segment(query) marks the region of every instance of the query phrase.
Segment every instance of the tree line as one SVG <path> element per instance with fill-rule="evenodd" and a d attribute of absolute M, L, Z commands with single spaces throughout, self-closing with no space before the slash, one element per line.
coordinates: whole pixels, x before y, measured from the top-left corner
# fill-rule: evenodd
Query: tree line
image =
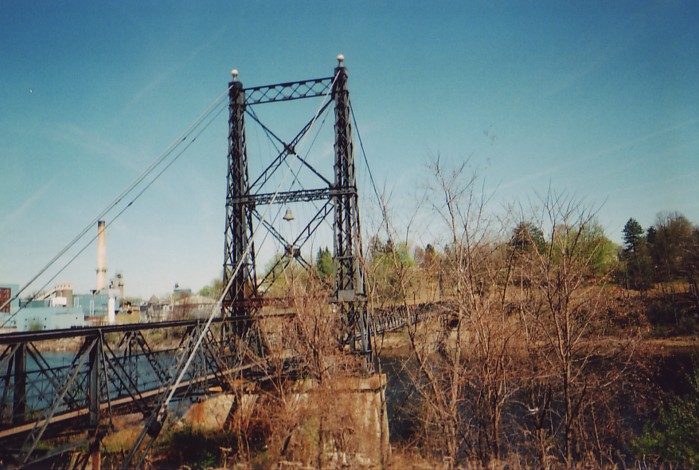
<path fill-rule="evenodd" d="M 646 456 L 687 466 L 697 462 L 685 452 L 666 453 L 657 432 L 640 435 L 637 422 L 652 417 L 657 408 L 645 363 L 647 358 L 639 353 L 641 335 L 635 323 L 620 325 L 618 317 L 629 310 L 630 288 L 645 296 L 655 287 L 664 295 L 682 294 L 697 303 L 697 265 L 699 229 L 679 213 L 660 215 L 653 226 L 645 229 L 632 217 L 624 227 L 622 248 L 610 241 L 592 210 L 568 193 L 549 192 L 510 218 L 488 216 L 485 197 L 465 165 L 450 169 L 437 159 L 430 166 L 433 178 L 423 202 L 441 239 L 411 251 L 409 244 L 390 234 L 370 237 L 363 262 L 369 309 L 400 307 L 407 316 L 416 316 L 424 303 L 433 304 L 422 322 L 409 323 L 403 335 L 407 350 L 401 357 L 401 375 L 409 397 L 401 408 L 410 424 L 406 444 L 450 466 L 513 464 L 535 468 L 626 465 Z M 295 350 L 306 362 L 303 367 L 320 388 L 328 386 L 328 403 L 332 402 L 334 380 L 355 366 L 346 358 L 338 359 L 335 339 L 341 323 L 325 302 L 331 295 L 336 270 L 330 249 L 322 247 L 317 250 L 312 271 L 303 275 L 291 260 L 275 281 L 296 303 L 293 325 L 281 328 L 279 351 Z M 288 456 L 290 435 L 300 417 L 288 413 L 286 400 L 274 398 L 285 411 L 274 414 L 278 417 L 290 416 L 279 427 L 279 450 Z M 690 449 L 695 435 L 673 421 L 697 417 L 697 413 L 674 413 L 676 406 L 667 413 L 668 433 L 682 431 L 672 444 L 688 439 Z M 345 420 L 323 417 L 324 426 L 348 445 L 353 438 Z M 383 336 L 375 338 L 379 372 L 382 368 Z M 278 390 L 286 390 L 280 375 Z"/>
<path fill-rule="evenodd" d="M 657 224 L 645 231 L 632 219 L 625 228 L 623 248 L 610 241 L 594 214 L 572 195 L 551 191 L 509 221 L 487 215 L 486 201 L 474 177 L 468 175 L 465 166 L 450 169 L 438 160 L 430 164 L 434 179 L 425 199 L 428 211 L 440 218 L 432 223 L 444 239 L 415 250 L 412 258 L 406 242 L 382 241 L 376 236 L 370 242 L 365 264 L 371 307 L 402 306 L 411 316 L 420 302 L 439 300 L 432 320 L 411 324 L 407 330 L 409 349 L 403 369 L 413 400 L 409 420 L 414 424 L 409 440 L 423 452 L 437 456 L 453 465 L 512 463 L 537 467 L 573 467 L 581 464 L 601 467 L 632 462 L 639 457 L 634 419 L 652 414 L 647 375 L 637 352 L 641 332 L 631 324 L 621 331 L 617 317 L 624 314 L 626 298 L 613 283 L 645 292 L 660 282 L 665 290 L 674 289 L 696 296 L 696 263 L 699 229 L 678 213 L 658 218 Z"/>
<path fill-rule="evenodd" d="M 693 303 L 692 313 L 699 314 L 699 228 L 678 212 L 658 214 L 655 224 L 645 229 L 633 218 L 629 219 L 622 230 L 623 246 L 618 246 L 607 237 L 603 228 L 593 217 L 576 236 L 575 245 L 588 260 L 585 277 L 598 279 L 637 292 L 644 296 L 655 286 L 664 295 L 682 294 Z M 371 275 L 374 301 L 381 306 L 404 301 L 406 293 L 419 291 L 419 298 L 437 299 L 452 294 L 454 269 L 453 260 L 459 247 L 449 240 L 439 248 L 438 242 L 415 247 L 412 253 L 407 242 L 382 241 L 375 235 L 368 243 L 367 270 Z M 562 256 L 549 242 L 542 229 L 535 221 L 525 220 L 517 223 L 508 234 L 493 245 L 493 255 L 515 257 L 518 253 L 535 251 L 554 258 Z M 511 265 L 500 282 L 507 284 L 514 273 Z M 681 321 L 676 312 L 667 316 L 663 321 Z M 322 268 L 319 257 L 318 270 L 327 277 L 332 271 Z M 330 266 L 327 251 L 323 266 Z M 569 231 L 570 227 L 559 227 L 557 231 Z M 420 289 L 416 288 L 419 281 Z"/>
<path fill-rule="evenodd" d="M 697 293 L 697 276 L 699 276 L 699 228 L 680 213 L 674 212 L 658 216 L 655 224 L 645 230 L 634 218 L 630 218 L 625 225 L 623 231 L 624 246 L 620 256 L 621 264 L 619 279 L 627 287 L 644 293 L 655 284 L 677 281 L 685 281 L 696 300 Z"/>

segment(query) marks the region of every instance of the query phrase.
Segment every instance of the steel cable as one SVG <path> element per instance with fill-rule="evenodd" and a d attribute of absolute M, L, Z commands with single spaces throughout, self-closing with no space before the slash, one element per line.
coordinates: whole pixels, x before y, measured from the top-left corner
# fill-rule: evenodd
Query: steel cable
<path fill-rule="evenodd" d="M 14 301 L 30 286 L 47 271 L 73 247 L 93 228 L 95 223 L 102 219 L 115 208 L 175 152 L 190 136 L 216 109 L 223 101 L 229 92 L 227 90 L 215 99 L 176 140 L 172 142 L 160 156 L 156 159 L 125 189 L 96 216 L 34 276 L 13 296 L 0 305 L 0 311 Z M 136 201 L 153 183 L 157 179 L 187 150 L 222 111 L 220 109 L 205 125 L 169 163 L 138 193 L 136 197 L 123 208 L 112 221 L 118 217 Z M 38 290 L 40 291 L 48 285 L 80 255 L 97 237 L 96 235 Z M 0 329 L 13 319 L 21 309 L 21 307 L 2 323 Z M 38 292 L 28 300 L 34 300 L 38 294 Z"/>

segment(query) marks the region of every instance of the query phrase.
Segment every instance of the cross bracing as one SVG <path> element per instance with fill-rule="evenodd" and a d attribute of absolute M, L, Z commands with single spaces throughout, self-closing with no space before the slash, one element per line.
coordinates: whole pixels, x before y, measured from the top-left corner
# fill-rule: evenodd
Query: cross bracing
<path fill-rule="evenodd" d="M 230 286 L 223 297 L 222 314 L 255 314 L 250 306 L 261 303 L 255 301 L 263 296 L 274 278 L 277 265 L 285 266 L 295 257 L 306 267 L 310 264 L 300 256 L 301 251 L 321 224 L 332 216 L 333 254 L 337 269 L 333 299 L 337 304 L 345 326 L 344 341 L 353 350 L 367 357 L 367 364 L 371 363 L 370 331 L 366 302 L 363 270 L 361 265 L 362 245 L 352 137 L 352 125 L 347 72 L 341 58 L 332 77 L 247 88 L 239 81 L 236 72 L 229 88 L 229 142 L 223 283 Z M 318 111 L 305 122 L 290 141 L 285 141 L 258 117 L 253 108 L 258 105 L 303 98 L 322 98 Z M 312 201 L 325 201 L 290 244 L 274 226 L 261 217 L 259 207 L 274 204 L 282 205 Z M 323 114 L 332 108 L 334 117 L 334 156 L 331 168 L 329 160 L 323 167 L 311 164 L 299 150 Z M 251 177 L 246 132 L 246 117 L 259 125 L 280 150 L 270 163 L 255 176 Z M 254 235 L 255 223 L 262 226 L 293 256 L 280 257 L 266 275 L 259 276 Z M 284 166 L 291 156 L 313 175 L 321 186 L 313 188 L 298 187 L 291 190 L 283 190 L 278 187 L 271 191 L 264 189 L 274 176 L 288 168 Z M 239 264 L 244 267 L 233 276 L 233 267 Z M 247 332 L 240 330 L 235 333 L 241 335 Z"/>

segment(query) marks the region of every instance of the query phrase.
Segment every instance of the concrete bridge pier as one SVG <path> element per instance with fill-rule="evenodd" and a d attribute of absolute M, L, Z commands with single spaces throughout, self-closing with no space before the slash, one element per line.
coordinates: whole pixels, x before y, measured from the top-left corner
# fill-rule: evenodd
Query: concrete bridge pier
<path fill-rule="evenodd" d="M 387 468 L 390 455 L 389 434 L 385 395 L 386 377 L 383 373 L 366 376 L 347 376 L 333 379 L 331 384 L 320 384 L 308 379 L 298 380 L 288 391 L 285 400 L 280 400 L 272 394 L 256 393 L 221 395 L 193 405 L 183 418 L 183 422 L 194 430 L 238 432 L 258 416 L 268 414 L 285 414 L 286 421 L 295 420 L 285 429 L 271 429 L 283 436 L 281 449 L 275 449 L 283 463 L 304 465 L 319 468 Z"/>
<path fill-rule="evenodd" d="M 348 426 L 348 431 L 352 433 L 347 442 L 338 442 L 338 437 L 330 433 L 325 444 L 326 455 L 330 454 L 332 460 L 325 464 L 331 467 L 347 465 L 353 468 L 383 468 L 387 467 L 390 456 L 388 421 L 385 396 L 386 378 L 385 374 L 373 374 L 365 377 L 347 377 L 339 380 L 334 392 L 335 397 L 333 404 L 339 415 L 346 418 Z"/>

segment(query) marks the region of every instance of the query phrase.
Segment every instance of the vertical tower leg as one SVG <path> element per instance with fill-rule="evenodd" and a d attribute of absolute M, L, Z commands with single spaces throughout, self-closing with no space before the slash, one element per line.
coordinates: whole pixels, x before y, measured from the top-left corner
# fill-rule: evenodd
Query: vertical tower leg
<path fill-rule="evenodd" d="M 88 360 L 89 372 L 88 400 L 89 414 L 89 422 L 88 431 L 90 434 L 90 441 L 89 445 L 91 466 L 95 470 L 99 470 L 101 466 L 99 427 L 100 399 L 100 384 L 101 356 L 103 348 L 103 337 L 100 335 L 95 341 L 96 343 L 90 351 Z"/>
<path fill-rule="evenodd" d="M 22 423 L 25 417 L 26 405 L 26 358 L 27 344 L 22 341 L 17 347 L 14 353 L 14 380 L 13 403 L 13 408 L 12 419 L 13 423 Z"/>
<path fill-rule="evenodd" d="M 247 247 L 252 241 L 252 211 L 249 186 L 244 116 L 245 106 L 245 91 L 242 83 L 237 80 L 237 71 L 233 71 L 233 81 L 229 83 L 229 134 L 226 205 L 225 240 L 223 272 L 223 283 L 225 291 L 222 304 L 222 317 L 226 318 L 231 316 L 248 315 L 251 311 L 251 299 L 256 296 L 256 280 L 254 264 L 254 247 Z M 250 326 L 248 322 L 236 322 L 233 331 L 238 337 L 243 336 Z M 240 269 L 236 270 L 240 263 Z"/>
<path fill-rule="evenodd" d="M 352 133 L 347 72 L 342 62 L 342 57 L 338 56 L 339 64 L 335 71 L 335 80 L 333 90 L 333 97 L 335 104 L 335 161 L 334 165 L 335 187 L 334 253 L 337 264 L 336 288 L 335 295 L 347 329 L 345 339 L 352 349 L 364 355 L 370 370 L 372 362 L 371 353 L 370 329 L 367 315 L 364 278 L 360 263 L 362 252 L 358 205 L 358 201 L 353 154 Z"/>
<path fill-rule="evenodd" d="M 102 338 L 100 337 L 94 340 L 96 343 L 90 351 L 88 363 L 89 370 L 88 379 L 88 397 L 89 419 L 89 429 L 96 430 L 99 424 L 100 400 L 99 401 L 100 383 L 100 361 L 102 349 Z M 86 341 L 92 340 L 89 337 Z"/>

